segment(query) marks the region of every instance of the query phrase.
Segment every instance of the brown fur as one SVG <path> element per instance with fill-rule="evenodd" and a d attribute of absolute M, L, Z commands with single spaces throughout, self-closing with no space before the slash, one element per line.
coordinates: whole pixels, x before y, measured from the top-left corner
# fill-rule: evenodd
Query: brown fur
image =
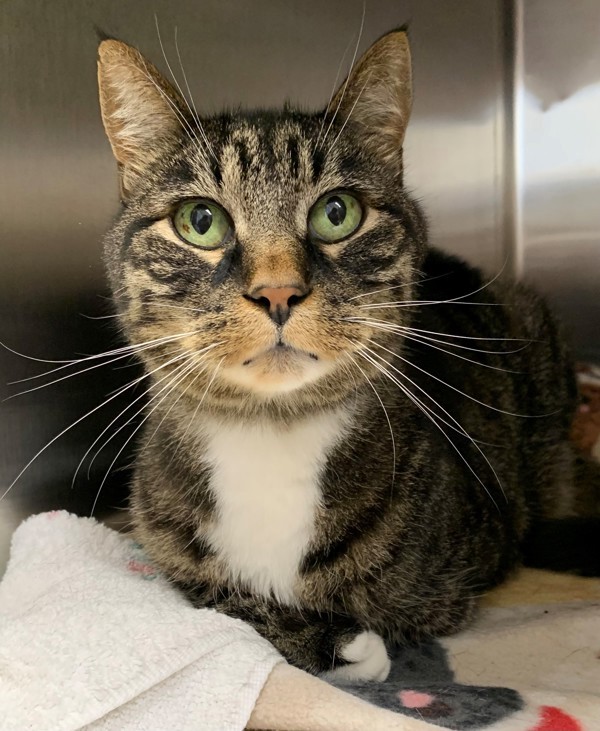
<path fill-rule="evenodd" d="M 544 303 L 527 288 L 489 280 L 462 262 L 429 248 L 423 215 L 403 189 L 401 148 L 411 103 L 409 50 L 405 33 L 393 31 L 368 52 L 323 115 L 293 111 L 224 114 L 199 121 L 180 96 L 139 53 L 114 40 L 100 45 L 99 73 L 103 119 L 121 170 L 125 206 L 106 239 L 106 260 L 123 329 L 134 344 L 169 335 L 174 339 L 140 351 L 153 394 L 137 460 L 132 505 L 138 536 L 153 559 L 198 605 L 214 607 L 251 622 L 295 664 L 315 672 L 342 663 L 340 652 L 360 632 L 369 628 L 391 641 L 455 631 L 471 618 L 480 592 L 502 580 L 519 560 L 522 540 L 539 518 L 573 513 L 574 463 L 567 436 L 576 398 L 568 352 Z M 213 548 L 207 536 L 220 521 L 202 424 L 217 420 L 222 429 L 276 427 L 281 433 L 337 410 L 348 416 L 344 439 L 331 450 L 319 478 L 319 495 L 310 542 L 304 551 L 290 604 L 251 591 Z M 219 250 L 205 251 L 180 240 L 170 221 L 180 201 L 195 198 L 214 200 L 227 211 L 234 225 L 234 236 Z M 321 196 L 340 189 L 354 193 L 366 211 L 362 225 L 345 240 L 331 245 L 311 238 L 306 219 Z M 258 287 L 298 287 L 307 293 L 281 329 L 249 295 Z M 191 371 L 177 370 L 187 353 Z M 429 417 L 413 400 L 420 399 L 430 410 Z M 282 474 L 282 485 L 295 476 Z"/>

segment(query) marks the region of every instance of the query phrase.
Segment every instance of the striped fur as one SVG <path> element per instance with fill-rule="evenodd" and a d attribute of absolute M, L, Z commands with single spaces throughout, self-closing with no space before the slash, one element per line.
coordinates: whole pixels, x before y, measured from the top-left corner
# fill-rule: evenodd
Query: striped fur
<path fill-rule="evenodd" d="M 227 114 L 197 120 L 179 94 L 137 52 L 116 40 L 101 43 L 99 64 L 103 118 L 122 175 L 123 210 L 106 238 L 106 260 L 122 327 L 132 343 L 173 335 L 172 341 L 141 352 L 153 389 L 135 471 L 132 506 L 137 533 L 150 555 L 198 606 L 212 606 L 250 622 L 293 663 L 316 673 L 336 667 L 347 677 L 383 678 L 388 667 L 382 642 L 454 632 L 472 617 L 478 594 L 502 580 L 519 560 L 521 542 L 538 518 L 573 512 L 573 456 L 566 440 L 576 395 L 568 353 L 543 302 L 525 287 L 489 281 L 466 264 L 429 248 L 423 214 L 402 186 L 402 144 L 410 107 L 410 57 L 404 32 L 390 33 L 372 47 L 323 114 L 290 110 Z M 228 211 L 236 232 L 222 249 L 205 251 L 179 239 L 170 219 L 179 201 L 197 197 L 213 199 Z M 358 231 L 340 243 L 328 245 L 313 239 L 306 223 L 311 208 L 323 194 L 340 189 L 354 193 L 365 209 Z M 292 286 L 308 293 L 281 327 L 248 295 L 257 288 Z"/>

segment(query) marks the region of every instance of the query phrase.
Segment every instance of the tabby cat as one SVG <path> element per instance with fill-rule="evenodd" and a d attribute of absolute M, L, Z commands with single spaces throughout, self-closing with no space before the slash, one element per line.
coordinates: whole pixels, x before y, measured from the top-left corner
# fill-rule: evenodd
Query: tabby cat
<path fill-rule="evenodd" d="M 575 514 L 575 462 L 567 438 L 577 395 L 569 356 L 544 301 L 526 287 L 494 279 L 429 246 L 423 213 L 403 188 L 402 145 L 411 107 L 411 64 L 407 34 L 400 29 L 384 36 L 368 50 L 324 110 L 316 114 L 293 110 L 226 113 L 201 119 L 184 98 L 135 48 L 107 38 L 99 46 L 99 84 L 103 122 L 120 170 L 122 210 L 106 239 L 106 260 L 121 325 L 130 342 L 139 343 L 151 393 L 136 463 L 131 506 L 138 537 L 153 560 L 197 607 L 212 607 L 249 622 L 292 663 L 309 671 L 353 679 L 384 679 L 390 667 L 385 644 L 456 631 L 472 618 L 480 594 L 504 579 L 520 559 L 523 541 L 537 521 Z"/>

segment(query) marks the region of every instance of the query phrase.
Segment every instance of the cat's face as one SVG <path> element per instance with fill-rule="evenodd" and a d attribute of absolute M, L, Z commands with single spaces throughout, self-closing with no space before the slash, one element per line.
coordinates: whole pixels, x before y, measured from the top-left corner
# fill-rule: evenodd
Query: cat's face
<path fill-rule="evenodd" d="M 201 126 L 192 117 L 183 100 L 134 49 L 113 40 L 100 46 L 100 83 L 104 122 L 121 170 L 125 209 L 107 238 L 107 260 L 119 310 L 128 338 L 135 344 L 166 338 L 140 353 L 148 369 L 181 377 L 174 389 L 212 401 L 293 399 L 314 404 L 343 397 L 376 365 L 357 360 L 356 351 L 374 337 L 382 344 L 387 336 L 364 321 L 372 318 L 401 325 L 403 308 L 364 309 L 364 304 L 410 299 L 423 247 L 424 231 L 418 211 L 401 188 L 401 147 L 410 104 L 410 71 L 405 34 L 397 33 L 386 36 L 371 49 L 332 101 L 327 114 L 303 114 L 291 111 L 220 116 L 202 120 Z"/>

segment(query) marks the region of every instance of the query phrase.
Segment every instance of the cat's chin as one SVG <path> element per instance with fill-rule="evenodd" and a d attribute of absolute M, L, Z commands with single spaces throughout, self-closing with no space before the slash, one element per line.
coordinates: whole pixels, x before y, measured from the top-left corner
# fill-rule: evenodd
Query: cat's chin
<path fill-rule="evenodd" d="M 333 370 L 334 365 L 332 361 L 320 358 L 314 354 L 304 352 L 288 347 L 280 347 L 276 346 L 238 364 L 228 366 L 222 370 L 222 377 L 239 387 L 257 394 L 266 396 L 294 392 L 308 384 L 313 383 L 327 375 Z"/>

